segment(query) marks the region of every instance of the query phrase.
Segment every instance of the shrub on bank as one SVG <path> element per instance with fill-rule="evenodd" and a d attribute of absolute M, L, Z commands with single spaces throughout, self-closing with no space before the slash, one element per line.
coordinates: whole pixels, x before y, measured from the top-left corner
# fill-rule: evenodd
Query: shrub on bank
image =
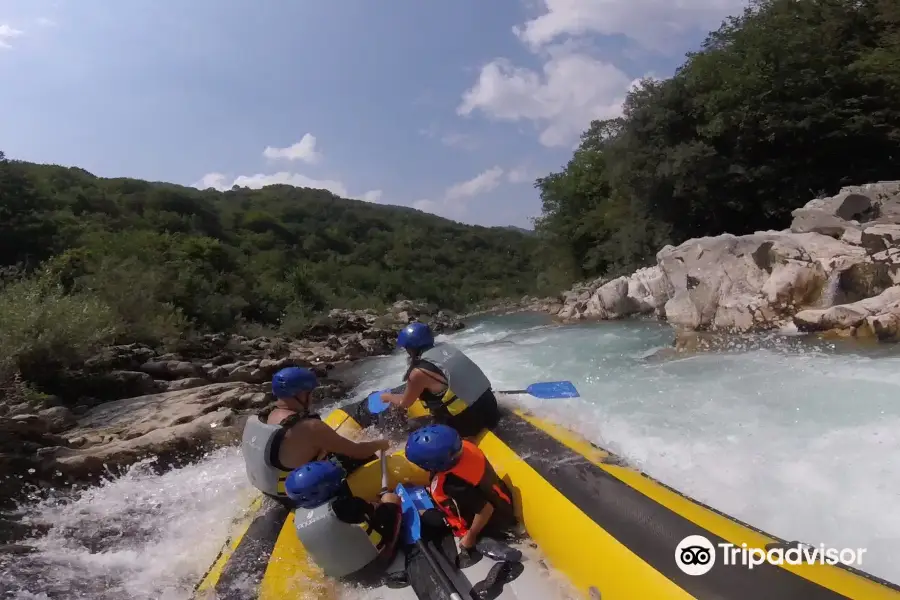
<path fill-rule="evenodd" d="M 50 373 L 79 365 L 99 348 L 114 341 L 122 330 L 122 322 L 115 310 L 98 297 L 85 293 L 67 293 L 60 284 L 43 272 L 35 276 L 14 280 L 4 284 L 0 291 L 0 381 L 10 382 L 18 372 L 28 381 L 39 381 Z"/>

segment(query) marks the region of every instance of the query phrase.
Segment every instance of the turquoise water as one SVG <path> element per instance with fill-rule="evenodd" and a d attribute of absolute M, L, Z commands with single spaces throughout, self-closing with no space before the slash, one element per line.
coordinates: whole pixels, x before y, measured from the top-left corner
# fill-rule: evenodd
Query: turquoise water
<path fill-rule="evenodd" d="M 810 343 L 806 338 L 762 337 L 732 344 L 730 352 L 691 355 L 673 360 L 655 360 L 656 351 L 672 346 L 673 335 L 669 327 L 655 322 L 611 322 L 561 327 L 550 324 L 542 314 L 487 319 L 452 337 L 484 368 L 498 389 L 519 389 L 535 381 L 569 379 L 579 388 L 581 399 L 538 400 L 524 395 L 516 401 L 580 433 L 657 478 L 703 502 L 780 537 L 841 547 L 867 548 L 863 570 L 900 583 L 900 567 L 894 558 L 900 551 L 900 407 L 900 359 L 893 348 L 873 348 L 862 353 L 824 343 Z M 361 394 L 391 384 L 404 363 L 399 355 L 368 364 L 369 377 L 356 391 Z"/>
<path fill-rule="evenodd" d="M 772 338 L 734 344 L 730 352 L 660 360 L 654 352 L 672 345 L 671 329 L 655 322 L 620 322 L 560 327 L 541 314 L 486 318 L 447 339 L 464 348 L 487 372 L 497 389 L 519 389 L 535 381 L 569 379 L 579 388 L 582 398 L 548 401 L 518 396 L 515 401 L 568 426 L 677 489 L 780 537 L 836 546 L 868 548 L 862 569 L 900 583 L 900 510 L 900 360 L 889 347 L 857 353 L 796 338 Z M 251 494 L 238 451 L 229 449 L 214 453 L 203 462 L 158 476 L 142 466 L 70 503 L 47 502 L 31 507 L 32 517 L 51 523 L 50 533 L 36 542 L 41 551 L 23 560 L 0 559 L 0 598 L 65 598 L 183 600 L 215 556 L 228 531 L 230 517 L 237 515 Z M 369 361 L 355 368 L 363 378 L 353 397 L 397 384 L 405 363 L 400 354 Z"/>

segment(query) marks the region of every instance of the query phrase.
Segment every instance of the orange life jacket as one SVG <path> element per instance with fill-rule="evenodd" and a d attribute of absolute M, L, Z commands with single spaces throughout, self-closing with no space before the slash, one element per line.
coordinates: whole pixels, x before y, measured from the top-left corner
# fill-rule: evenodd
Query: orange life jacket
<path fill-rule="evenodd" d="M 448 471 L 437 473 L 431 484 L 431 494 L 433 499 L 444 514 L 448 523 L 456 536 L 461 537 L 465 535 L 472 523 L 466 523 L 453 498 L 449 497 L 444 490 L 444 485 L 448 474 L 452 474 L 475 487 L 479 488 L 487 497 L 495 509 L 507 505 L 511 514 L 512 510 L 512 501 L 510 492 L 503 481 L 499 478 L 481 450 L 471 442 L 462 440 L 462 454 L 458 463 Z"/>

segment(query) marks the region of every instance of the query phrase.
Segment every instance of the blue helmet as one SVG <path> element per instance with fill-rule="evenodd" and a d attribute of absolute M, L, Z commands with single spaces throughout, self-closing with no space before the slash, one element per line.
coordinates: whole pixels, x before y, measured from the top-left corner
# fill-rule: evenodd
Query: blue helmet
<path fill-rule="evenodd" d="M 334 462 L 327 460 L 321 460 L 308 463 L 292 471 L 285 480 L 285 490 L 288 497 L 300 508 L 312 509 L 332 499 L 338 492 L 346 475 L 344 469 Z"/>
<path fill-rule="evenodd" d="M 459 461 L 462 453 L 462 440 L 457 431 L 446 425 L 429 425 L 414 431 L 407 440 L 405 451 L 406 458 L 414 464 L 427 471 L 438 472 L 449 470 Z"/>
<path fill-rule="evenodd" d="M 284 398 L 296 396 L 299 392 L 306 391 L 311 391 L 317 387 L 317 380 L 315 374 L 309 369 L 297 367 L 288 367 L 280 370 L 273 376 L 272 383 L 272 392 L 276 398 Z"/>
<path fill-rule="evenodd" d="M 414 322 L 409 324 L 401 330 L 398 336 L 397 345 L 404 348 L 418 350 L 430 347 L 434 345 L 434 338 L 431 329 L 427 324 L 419 322 Z"/>

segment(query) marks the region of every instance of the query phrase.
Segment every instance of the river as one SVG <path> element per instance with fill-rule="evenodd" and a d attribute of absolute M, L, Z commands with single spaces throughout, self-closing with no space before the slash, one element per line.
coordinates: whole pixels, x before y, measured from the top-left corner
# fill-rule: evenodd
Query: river
<path fill-rule="evenodd" d="M 900 584 L 900 451 L 900 358 L 889 348 L 862 350 L 794 338 L 766 337 L 734 344 L 730 351 L 660 361 L 653 353 L 672 344 L 670 328 L 654 322 L 619 322 L 556 327 L 542 314 L 483 318 L 448 340 L 466 349 L 491 377 L 496 389 L 518 389 L 538 380 L 573 380 L 582 398 L 542 402 L 526 396 L 516 401 L 574 429 L 657 478 L 703 502 L 780 537 L 839 547 L 867 548 L 861 569 Z M 127 474 L 68 499 L 54 498 L 23 506 L 23 519 L 44 523 L 50 530 L 33 542 L 39 551 L 25 556 L 0 554 L 0 599 L 33 600 L 88 598 L 99 600 L 182 600 L 213 559 L 228 532 L 229 524 L 251 497 L 238 450 L 225 448 L 192 465 L 158 476 L 145 464 L 136 465 Z M 362 380 L 354 397 L 396 384 L 404 363 L 400 355 L 370 360 L 358 367 Z"/>

